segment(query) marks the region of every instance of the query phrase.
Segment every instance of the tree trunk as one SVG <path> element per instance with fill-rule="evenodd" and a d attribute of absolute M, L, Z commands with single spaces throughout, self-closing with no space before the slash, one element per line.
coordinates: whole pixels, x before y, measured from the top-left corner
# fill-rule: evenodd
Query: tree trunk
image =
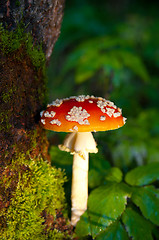
<path fill-rule="evenodd" d="M 45 70 L 46 65 L 49 61 L 50 56 L 55 43 L 59 35 L 63 13 L 64 0 L 11 0 L 1 0 L 0 7 L 0 112 L 0 236 L 4 239 L 54 239 L 56 235 L 61 234 L 62 239 L 67 239 L 66 236 L 71 231 L 62 214 L 65 208 L 65 200 L 63 187 L 64 177 L 62 172 L 50 166 L 47 151 L 48 145 L 45 132 L 39 125 L 39 114 L 45 104 L 45 85 L 46 81 Z"/>

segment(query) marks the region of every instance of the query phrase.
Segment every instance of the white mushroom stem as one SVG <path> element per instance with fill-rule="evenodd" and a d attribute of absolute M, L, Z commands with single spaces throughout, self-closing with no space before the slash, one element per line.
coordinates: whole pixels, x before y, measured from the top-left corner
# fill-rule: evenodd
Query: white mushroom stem
<path fill-rule="evenodd" d="M 72 154 L 74 154 L 73 160 L 72 177 L 72 187 L 71 200 L 72 204 L 71 213 L 71 223 L 74 227 L 78 221 L 79 221 L 80 217 L 85 211 L 87 209 L 88 189 L 88 167 L 89 163 L 88 162 L 88 158 L 89 152 L 91 153 L 95 153 L 99 150 L 97 150 L 95 141 L 91 132 L 75 132 L 68 134 L 65 140 L 64 139 L 64 144 L 59 146 L 60 149 L 64 151 L 68 151 Z"/>
<path fill-rule="evenodd" d="M 85 212 L 87 208 L 88 190 L 88 152 L 85 152 L 85 159 L 82 157 L 77 153 L 75 153 L 73 158 L 72 177 L 72 184 L 71 199 L 72 203 L 71 212 L 71 223 L 74 227 L 78 221 L 79 220 L 81 215 Z"/>

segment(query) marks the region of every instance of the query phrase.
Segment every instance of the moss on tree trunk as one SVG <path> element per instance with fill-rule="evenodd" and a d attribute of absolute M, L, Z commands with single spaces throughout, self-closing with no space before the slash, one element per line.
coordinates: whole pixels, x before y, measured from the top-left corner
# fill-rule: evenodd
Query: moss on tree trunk
<path fill-rule="evenodd" d="M 49 162 L 49 157 L 47 152 L 48 144 L 45 132 L 39 125 L 39 114 L 45 104 L 46 86 L 45 67 L 48 62 L 55 42 L 59 35 L 62 17 L 62 12 L 64 3 L 63 0 L 56 1 L 54 0 L 43 1 L 38 0 L 34 1 L 11 1 L 2 1 L 0 11 L 1 16 L 0 37 L 0 233 L 1 239 L 71 239 L 71 228 L 66 222 L 66 210 L 63 186 L 65 179 L 63 172 L 52 167 Z"/>

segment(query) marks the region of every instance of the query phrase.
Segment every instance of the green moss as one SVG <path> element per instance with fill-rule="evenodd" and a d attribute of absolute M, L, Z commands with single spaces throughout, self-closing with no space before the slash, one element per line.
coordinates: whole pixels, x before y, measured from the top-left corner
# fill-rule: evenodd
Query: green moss
<path fill-rule="evenodd" d="M 2 92 L 2 100 L 5 104 L 6 103 L 8 102 L 8 98 L 9 99 L 12 97 L 14 90 L 13 88 L 6 91 L 7 92 Z"/>
<path fill-rule="evenodd" d="M 63 239 L 67 240 L 71 239 L 69 235 L 67 235 L 64 233 L 60 232 L 56 229 L 49 231 L 48 234 L 48 240 L 65 240 Z"/>
<path fill-rule="evenodd" d="M 40 156 L 35 158 L 38 152 L 42 152 L 38 139 L 40 134 L 35 130 L 30 131 L 23 131 L 26 137 L 25 140 L 28 139 L 26 146 L 23 148 L 23 142 L 17 146 L 13 141 L 14 156 L 11 163 L 3 170 L 3 175 L 0 179 L 0 187 L 3 191 L 3 194 L 0 190 L 0 200 L 4 198 L 4 203 L 9 205 L 3 207 L 0 213 L 0 235 L 2 240 L 29 240 L 36 239 L 40 240 L 53 239 L 67 239 L 67 231 L 52 226 L 50 229 L 46 227 L 45 220 L 46 222 L 45 214 L 51 215 L 56 223 L 57 211 L 62 211 L 67 218 L 63 185 L 66 180 L 65 174 L 59 169 L 52 167 Z M 27 67 L 33 69 L 34 77 L 35 82 L 39 81 L 39 77 L 44 78 L 45 74 L 45 55 L 42 48 L 42 45 L 37 46 L 33 46 L 33 40 L 31 34 L 25 32 L 24 26 L 21 23 L 13 33 L 6 30 L 0 25 L 0 47 L 4 55 L 7 56 L 6 59 L 11 59 L 11 63 L 15 59 L 17 59 Z M 4 106 L 3 110 L 0 114 L 0 130 L 6 130 L 12 127 L 9 120 L 13 111 L 6 107 L 11 101 L 14 95 L 20 98 L 22 97 L 17 94 L 17 89 L 12 86 L 7 86 L 7 92 L 3 91 L 1 97 Z M 45 94 L 41 92 L 43 87 L 38 87 L 39 99 L 43 99 Z M 7 150 L 5 154 L 10 154 Z M 12 71 L 11 67 L 8 71 Z M 12 76 L 10 73 L 10 77 L 12 80 Z M 26 63 L 25 65 L 25 59 L 27 58 Z M 22 154 L 23 150 L 26 152 Z M 15 154 L 17 151 L 18 155 Z"/>
<path fill-rule="evenodd" d="M 20 5 L 20 4 L 19 0 L 15 0 L 17 1 L 15 3 L 18 8 Z"/>
<path fill-rule="evenodd" d="M 10 111 L 8 110 L 2 110 L 4 111 L 0 112 L 0 132 L 4 130 L 6 131 L 10 131 L 8 130 L 11 129 L 12 126 L 9 121 L 10 115 Z"/>
<path fill-rule="evenodd" d="M 0 47 L 2 51 L 4 54 L 8 54 L 19 49 L 21 47 L 25 47 L 26 49 L 26 53 L 30 58 L 32 62 L 32 63 L 36 68 L 40 68 L 44 69 L 45 67 L 45 55 L 43 51 L 41 43 L 40 45 L 36 44 L 36 46 L 33 46 L 33 39 L 31 33 L 26 33 L 25 30 L 25 26 L 21 23 L 20 23 L 15 31 L 9 31 L 3 28 L 1 24 L 0 27 Z"/>
<path fill-rule="evenodd" d="M 2 27 L 0 23 L 0 48 L 3 53 L 6 57 L 1 59 L 3 62 L 5 58 L 4 64 L 1 62 L 3 68 L 8 75 L 8 84 L 5 79 L 2 83 L 3 83 L 0 97 L 2 101 L 3 106 L 1 110 L 0 117 L 0 123 L 0 131 L 4 130 L 8 132 L 11 127 L 10 121 L 12 114 L 13 116 L 13 111 L 11 107 L 8 111 L 7 106 L 15 104 L 13 100 L 17 96 L 22 102 L 25 95 L 23 92 L 17 91 L 19 89 L 19 85 L 18 88 L 14 84 L 15 80 L 16 64 L 21 67 L 25 74 L 29 73 L 29 74 L 33 73 L 32 79 L 36 82 L 35 87 L 37 83 L 37 88 L 34 88 L 35 92 L 30 95 L 30 99 L 33 98 L 32 101 L 34 104 L 36 99 L 35 100 L 36 91 L 38 91 L 38 97 L 37 101 L 41 104 L 45 102 L 45 94 L 46 72 L 46 67 L 45 54 L 42 48 L 42 44 L 36 44 L 36 46 L 33 45 L 33 39 L 30 33 L 26 33 L 23 24 L 19 24 L 19 25 L 15 31 L 8 31 Z M 17 66 L 17 74 L 19 74 L 19 69 Z M 21 114 L 25 114 L 23 111 Z M 16 63 L 14 66 L 14 61 Z M 23 87 L 23 84 L 20 85 Z"/>
<path fill-rule="evenodd" d="M 26 167 L 25 172 L 19 171 L 17 185 L 16 189 L 11 200 L 11 202 L 7 210 L 3 216 L 6 222 L 6 227 L 0 230 L 1 239 L 15 240 L 50 239 L 63 239 L 59 238 L 64 234 L 62 232 L 54 230 L 49 231 L 48 233 L 44 234 L 44 227 L 45 229 L 44 220 L 42 216 L 42 212 L 44 211 L 52 215 L 56 218 L 56 209 L 65 209 L 65 197 L 64 193 L 63 186 L 65 180 L 64 173 L 60 169 L 56 169 L 52 167 L 46 162 L 42 159 L 31 160 L 26 159 L 24 154 L 21 154 L 18 159 L 13 159 L 10 170 L 18 169 L 16 164 L 19 164 Z M 5 184 L 6 191 L 10 187 L 10 183 L 13 179 L 6 177 L 8 178 L 3 178 L 4 182 L 0 184 Z M 54 236 L 54 234 L 56 238 L 50 238 L 50 236 Z"/>
<path fill-rule="evenodd" d="M 33 40 L 31 35 L 28 35 L 27 38 L 26 45 L 27 43 L 26 47 L 27 45 L 27 52 L 31 59 L 34 66 L 38 68 L 44 65 L 45 63 L 45 56 L 42 49 L 42 45 L 36 46 L 36 47 L 34 46 L 33 48 Z"/>
<path fill-rule="evenodd" d="M 10 32 L 6 30 L 1 26 L 3 25 L 0 25 L 0 46 L 2 51 L 7 54 L 7 53 L 17 50 L 21 45 L 24 38 L 23 34 L 24 30 L 22 27 L 18 26 L 15 32 L 11 31 Z"/>
<path fill-rule="evenodd" d="M 11 109 L 8 109 L 8 107 L 3 107 L 5 108 L 2 107 L 0 114 L 0 131 L 6 130 L 4 131 L 9 131 L 12 126 L 10 121 L 11 115 Z M 11 89 L 9 86 L 5 86 L 7 87 L 2 91 L 1 92 L 1 97 L 3 106 L 7 105 L 8 104 L 9 104 L 12 99 L 13 93 L 16 91 L 13 85 Z"/>

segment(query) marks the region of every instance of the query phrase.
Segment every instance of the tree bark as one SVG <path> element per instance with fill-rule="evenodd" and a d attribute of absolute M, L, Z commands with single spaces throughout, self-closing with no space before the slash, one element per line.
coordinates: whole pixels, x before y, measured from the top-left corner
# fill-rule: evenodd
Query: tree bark
<path fill-rule="evenodd" d="M 23 234 L 23 238 L 18 237 L 16 234 L 9 238 L 9 222 L 15 225 L 14 220 L 8 217 L 12 213 L 13 201 L 20 201 L 17 196 L 18 186 L 21 186 L 23 190 L 22 195 L 24 195 L 25 187 L 30 187 L 30 179 L 32 175 L 36 178 L 36 173 L 32 173 L 34 163 L 38 164 L 37 161 L 41 161 L 45 162 L 49 160 L 47 150 L 48 144 L 45 132 L 39 125 L 40 112 L 43 108 L 45 104 L 45 94 L 46 90 L 45 85 L 46 80 L 45 71 L 46 64 L 48 64 L 54 45 L 60 33 L 61 23 L 63 14 L 64 0 L 6 0 L 1 0 L 0 7 L 0 21 L 1 25 L 0 32 L 0 233 L 7 239 L 32 239 L 31 235 Z M 39 214 L 43 220 L 41 225 L 45 234 L 45 239 L 47 239 L 46 229 L 54 230 L 55 222 L 55 215 L 51 214 L 51 210 L 46 211 L 47 203 L 45 208 L 39 208 Z M 56 209 L 56 220 L 59 224 L 57 230 L 63 231 L 59 226 L 60 224 L 57 215 L 61 220 L 60 209 Z M 24 183 L 24 176 L 29 178 L 23 187 L 21 184 Z M 40 231 L 34 237 L 35 240 L 39 233 L 44 234 Z M 37 191 L 37 186 L 30 189 Z M 63 225 L 67 225 L 63 218 Z M 62 199 L 60 207 L 64 204 Z M 63 191 L 63 186 L 61 186 L 61 191 Z M 27 222 L 27 219 L 22 219 Z M 30 208 L 28 211 L 32 211 Z M 16 226 L 14 230 L 16 232 Z"/>

